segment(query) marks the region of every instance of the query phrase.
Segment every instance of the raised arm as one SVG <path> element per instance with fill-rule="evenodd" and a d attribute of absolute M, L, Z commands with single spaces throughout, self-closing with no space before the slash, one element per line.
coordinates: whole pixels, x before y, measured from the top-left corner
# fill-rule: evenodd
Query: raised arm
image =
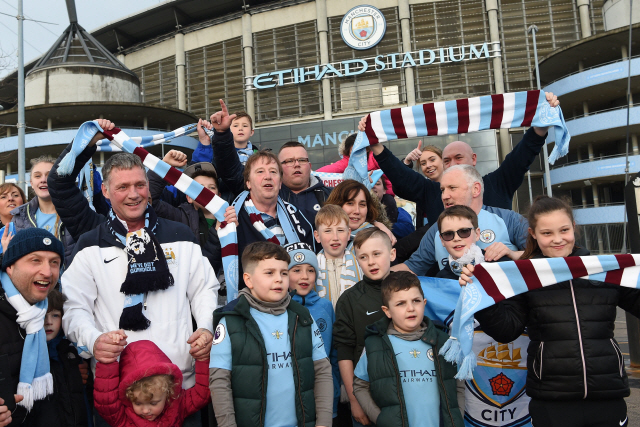
<path fill-rule="evenodd" d="M 214 129 L 214 135 L 212 141 L 215 163 L 219 177 L 233 194 L 234 198 L 244 190 L 244 181 L 243 177 L 244 167 L 240 162 L 233 141 L 233 136 L 230 130 L 231 122 L 236 115 L 229 115 L 226 105 L 220 99 L 221 111 L 220 111 L 211 116 L 211 123 Z"/>
<path fill-rule="evenodd" d="M 117 362 L 106 364 L 99 362 L 96 365 L 94 385 L 94 405 L 99 415 L 110 425 L 116 426 L 125 425 L 126 420 L 125 407 L 119 397 L 118 387 L 120 382 L 119 373 L 119 363 Z"/>

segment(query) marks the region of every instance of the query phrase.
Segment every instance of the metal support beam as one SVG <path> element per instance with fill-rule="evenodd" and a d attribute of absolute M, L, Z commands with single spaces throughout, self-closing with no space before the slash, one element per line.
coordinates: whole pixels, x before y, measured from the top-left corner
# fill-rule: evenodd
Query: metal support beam
<path fill-rule="evenodd" d="M 403 51 L 408 52 L 412 50 L 411 43 L 410 18 L 410 11 L 409 0 L 398 0 L 398 5 L 399 17 L 401 25 Z M 414 72 L 412 67 L 404 67 L 406 97 L 408 106 L 411 106 L 415 105 L 415 91 Z"/>
<path fill-rule="evenodd" d="M 251 90 L 247 90 L 247 88 L 251 87 L 251 78 L 247 82 L 247 77 L 253 75 L 253 49 L 252 26 L 252 21 L 251 14 L 245 10 L 245 12 L 242 16 L 242 42 L 244 58 L 245 93 L 246 100 L 245 111 L 252 117 L 254 124 L 258 119 L 255 115 L 255 111 L 254 92 Z"/>
<path fill-rule="evenodd" d="M 589 13 L 589 6 L 590 0 L 575 0 L 579 10 L 581 30 L 581 38 L 591 37 L 591 25 Z"/>
<path fill-rule="evenodd" d="M 176 74 L 178 93 L 178 108 L 182 110 L 186 110 L 186 80 L 185 67 L 186 61 L 184 43 L 184 34 L 180 32 L 177 32 L 174 37 L 175 41 L 175 49 L 176 53 L 175 57 L 176 67 Z"/>
<path fill-rule="evenodd" d="M 18 80 L 18 120 L 17 124 L 18 134 L 18 185 L 26 194 L 27 190 L 25 180 L 25 104 L 25 86 L 24 63 L 24 57 L 23 24 L 24 20 L 23 9 L 23 0 L 18 0 L 18 13 L 17 17 L 18 23 L 18 70 L 17 74 Z"/>
<path fill-rule="evenodd" d="M 320 59 L 322 64 L 326 64 L 329 63 L 328 32 L 328 25 L 326 4 L 326 0 L 316 0 L 316 13 L 317 27 L 320 49 Z M 324 119 L 329 121 L 332 117 L 331 92 L 330 80 L 326 78 L 322 78 L 322 91 L 323 105 Z"/>
<path fill-rule="evenodd" d="M 640 174 L 631 177 L 630 181 L 625 185 L 625 204 L 628 221 L 628 240 L 630 245 L 631 253 L 640 253 Z M 636 317 L 626 312 L 627 330 L 627 334 L 629 346 L 630 364 L 634 367 L 640 367 L 640 320 Z"/>

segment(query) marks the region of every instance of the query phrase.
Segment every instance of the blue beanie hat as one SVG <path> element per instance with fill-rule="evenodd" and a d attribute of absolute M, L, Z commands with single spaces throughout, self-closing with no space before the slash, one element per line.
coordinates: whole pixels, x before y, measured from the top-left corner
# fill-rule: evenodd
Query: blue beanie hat
<path fill-rule="evenodd" d="M 319 271 L 318 263 L 316 255 L 309 244 L 300 242 L 298 243 L 294 243 L 287 245 L 284 247 L 290 256 L 291 260 L 289 264 L 289 270 L 295 266 L 304 264 L 308 264 L 312 266 L 315 270 L 317 275 Z"/>
<path fill-rule="evenodd" d="M 64 260 L 64 248 L 62 242 L 56 238 L 49 232 L 43 229 L 37 228 L 29 228 L 17 232 L 10 242 L 3 256 L 2 263 L 2 271 L 5 271 L 7 267 L 13 265 L 16 261 L 24 256 L 37 251 L 47 251 L 57 253 L 61 259 L 61 265 Z"/>

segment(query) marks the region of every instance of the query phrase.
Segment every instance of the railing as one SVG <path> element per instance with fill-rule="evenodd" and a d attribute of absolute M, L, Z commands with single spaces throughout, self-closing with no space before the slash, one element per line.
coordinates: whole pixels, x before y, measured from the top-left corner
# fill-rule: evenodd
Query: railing
<path fill-rule="evenodd" d="M 621 105 L 623 106 L 614 107 L 606 109 L 590 112 L 586 114 L 580 114 L 565 120 L 565 122 L 569 122 L 578 119 L 606 112 L 624 109 L 627 109 L 627 105 Z M 640 103 L 634 103 L 630 105 L 629 104 L 629 108 L 634 108 L 632 107 L 640 106 Z"/>
<path fill-rule="evenodd" d="M 595 156 L 593 157 L 566 163 L 552 166 L 550 170 L 556 170 L 568 166 L 576 165 L 577 164 L 588 163 L 606 159 L 615 158 L 625 159 L 625 153 L 618 153 L 618 154 L 603 156 Z M 629 157 L 637 155 L 630 151 Z"/>
<path fill-rule="evenodd" d="M 583 204 L 574 204 L 572 209 L 576 210 L 594 208 L 602 207 L 617 206 L 621 206 L 625 204 L 624 202 L 612 202 L 608 203 L 599 203 L 597 207 L 593 204 L 581 205 Z"/>
<path fill-rule="evenodd" d="M 548 83 L 545 83 L 545 87 L 549 86 L 561 80 L 570 76 L 584 72 L 593 69 L 602 67 L 608 65 L 628 61 L 628 57 L 623 59 L 621 59 L 603 63 L 572 72 L 556 79 Z M 640 58 L 640 55 L 636 55 L 631 57 L 631 59 Z"/>

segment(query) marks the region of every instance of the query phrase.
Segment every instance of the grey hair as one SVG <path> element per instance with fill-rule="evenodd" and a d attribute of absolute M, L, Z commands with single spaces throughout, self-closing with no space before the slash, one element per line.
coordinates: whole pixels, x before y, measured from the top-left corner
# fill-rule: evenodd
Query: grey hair
<path fill-rule="evenodd" d="M 475 167 L 470 165 L 462 164 L 458 164 L 460 165 L 455 165 L 448 168 L 444 171 L 443 176 L 453 171 L 457 170 L 462 171 L 469 187 L 473 187 L 476 182 L 480 184 L 481 190 L 480 196 L 483 196 L 484 192 L 484 183 L 482 177 Z"/>
<path fill-rule="evenodd" d="M 110 157 L 104 164 L 102 168 L 103 183 L 108 187 L 110 176 L 114 168 L 124 170 L 130 170 L 136 167 L 141 168 L 145 174 L 145 179 L 148 181 L 145 168 L 139 156 L 129 153 L 119 153 Z"/>

